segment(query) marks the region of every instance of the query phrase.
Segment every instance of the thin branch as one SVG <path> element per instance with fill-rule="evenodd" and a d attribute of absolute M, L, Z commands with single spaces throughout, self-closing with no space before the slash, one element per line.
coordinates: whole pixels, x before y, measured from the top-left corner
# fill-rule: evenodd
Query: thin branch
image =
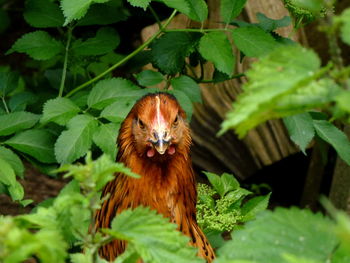
<path fill-rule="evenodd" d="M 138 48 L 118 62 L 94 78 L 82 84 L 71 91 L 66 95 L 66 97 L 70 97 L 71 96 L 77 92 L 95 82 L 100 79 L 107 74 L 123 64 L 132 58 L 141 51 L 145 48 L 155 39 L 164 31 L 163 28 L 166 28 L 172 20 L 176 14 L 178 10 L 174 10 L 170 17 L 168 19 L 162 27 L 162 29 L 159 29 L 154 35 L 141 45 Z"/>
<path fill-rule="evenodd" d="M 3 96 L 1 97 L 5 110 L 8 115 L 10 112 L 7 106 L 7 104 L 5 100 L 5 97 Z"/>
<path fill-rule="evenodd" d="M 62 97 L 65 84 L 66 74 L 67 72 L 68 56 L 72 34 L 73 27 L 69 27 L 68 30 L 68 36 L 66 45 L 65 50 L 65 54 L 63 67 L 61 81 L 59 91 L 59 97 Z"/>
<path fill-rule="evenodd" d="M 162 26 L 161 22 L 157 14 L 153 8 L 152 9 L 151 5 L 149 5 L 149 8 L 156 21 L 158 25 L 160 30 L 163 29 Z"/>

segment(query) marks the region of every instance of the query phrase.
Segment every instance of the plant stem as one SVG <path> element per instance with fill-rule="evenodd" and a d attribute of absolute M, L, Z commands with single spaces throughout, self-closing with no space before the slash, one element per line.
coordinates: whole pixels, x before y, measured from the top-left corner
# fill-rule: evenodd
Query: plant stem
<path fill-rule="evenodd" d="M 199 28 L 201 29 L 172 29 L 164 30 L 164 32 L 198 32 L 202 33 L 209 32 L 228 31 L 232 31 L 232 29 L 226 28 L 207 29 Z"/>
<path fill-rule="evenodd" d="M 66 95 L 66 97 L 70 97 L 71 96 L 77 92 L 95 82 L 100 79 L 107 74 L 123 64 L 129 60 L 144 49 L 145 48 L 155 39 L 160 35 L 169 24 L 176 14 L 177 12 L 175 9 L 168 19 L 162 27 L 151 37 L 145 42 L 141 45 L 135 50 L 131 53 L 103 72 L 97 76 L 90 80 L 82 84 L 71 91 Z"/>
<path fill-rule="evenodd" d="M 213 79 L 203 80 L 205 79 L 193 79 L 198 83 L 215 83 L 220 82 Z M 228 79 L 226 80 L 229 80 L 242 77 L 246 75 L 243 73 L 238 74 L 234 75 Z"/>
<path fill-rule="evenodd" d="M 9 114 L 10 112 L 7 106 L 4 96 L 1 97 L 6 113 Z"/>
<path fill-rule="evenodd" d="M 68 30 L 68 36 L 66 45 L 65 50 L 65 54 L 63 67 L 61 81 L 59 91 L 58 97 L 62 97 L 65 84 L 66 75 L 67 71 L 68 57 L 69 49 L 72 36 L 72 32 L 73 28 L 71 27 L 69 27 Z"/>
<path fill-rule="evenodd" d="M 153 8 L 152 9 L 151 5 L 149 5 L 149 8 L 152 14 L 156 20 L 157 23 L 159 27 L 159 29 L 162 29 L 162 25 L 160 20 L 157 14 Z"/>

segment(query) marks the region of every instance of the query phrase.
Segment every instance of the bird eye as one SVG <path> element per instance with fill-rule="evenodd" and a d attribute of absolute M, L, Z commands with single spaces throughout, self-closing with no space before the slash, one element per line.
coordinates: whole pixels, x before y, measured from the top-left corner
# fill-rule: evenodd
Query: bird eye
<path fill-rule="evenodd" d="M 173 123 L 173 124 L 175 127 L 178 123 L 178 119 L 179 119 L 177 114 Z"/>
<path fill-rule="evenodd" d="M 141 129 L 145 129 L 145 126 L 143 122 L 138 118 L 138 124 Z"/>

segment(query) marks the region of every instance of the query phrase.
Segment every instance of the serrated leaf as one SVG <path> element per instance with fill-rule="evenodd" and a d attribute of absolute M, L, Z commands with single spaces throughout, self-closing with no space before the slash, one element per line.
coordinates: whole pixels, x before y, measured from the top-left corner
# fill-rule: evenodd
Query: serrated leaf
<path fill-rule="evenodd" d="M 44 0 L 27 0 L 25 4 L 25 9 L 23 15 L 27 23 L 34 27 L 41 28 L 57 27 L 61 27 L 64 22 L 64 18 L 62 13 L 59 7 L 56 3 L 50 1 Z"/>
<path fill-rule="evenodd" d="M 202 56 L 209 61 L 214 62 L 215 68 L 224 73 L 231 76 L 233 74 L 235 62 L 235 57 L 232 51 L 231 45 L 224 32 L 211 32 L 204 35 L 201 39 L 199 43 L 199 50 Z"/>
<path fill-rule="evenodd" d="M 16 132 L 33 127 L 37 122 L 39 120 L 40 116 L 32 113 L 22 111 L 20 112 L 14 112 L 0 116 L 0 124 L 1 122 L 0 131 L 0 136 L 9 135 Z"/>
<path fill-rule="evenodd" d="M 141 86 L 146 86 L 144 87 L 151 86 L 158 84 L 163 81 L 164 81 L 164 76 L 159 72 L 154 71 L 150 70 L 145 70 L 136 75 L 136 79 Z"/>
<path fill-rule="evenodd" d="M 122 122 L 126 117 L 135 103 L 138 98 L 139 97 L 122 97 L 124 98 L 116 99 L 112 104 L 108 106 L 101 112 L 100 117 L 101 117 L 113 122 Z"/>
<path fill-rule="evenodd" d="M 187 245 L 189 239 L 176 230 L 176 225 L 169 222 L 169 220 L 149 208 L 138 207 L 133 210 L 126 210 L 119 214 L 112 222 L 111 229 L 105 229 L 104 231 L 118 239 L 127 240 L 129 245 L 133 246 L 142 259 L 147 262 L 161 263 L 166 262 L 170 263 L 175 262 L 203 262 L 203 259 L 198 258 L 196 255 L 196 249 Z"/>
<path fill-rule="evenodd" d="M 253 262 L 286 263 L 291 261 L 285 259 L 286 254 L 298 257 L 302 255 L 304 262 L 326 262 L 334 250 L 338 243 L 336 236 L 330 229 L 333 227 L 333 223 L 327 218 L 320 214 L 314 214 L 308 210 L 302 210 L 293 207 L 289 209 L 283 208 L 278 208 L 273 211 L 265 211 L 259 214 L 256 219 L 247 223 L 243 230 L 234 231 L 231 241 L 226 242 L 224 246 L 217 251 L 218 257 L 229 261 L 234 260 L 249 260 Z"/>
<path fill-rule="evenodd" d="M 17 134 L 6 141 L 4 143 L 19 151 L 27 154 L 35 158 L 41 162 L 46 163 L 54 163 L 56 162 L 53 151 L 53 147 L 54 137 L 51 133 L 46 130 L 28 130 Z"/>
<path fill-rule="evenodd" d="M 285 46 L 275 50 L 267 56 L 262 58 L 257 62 L 252 64 L 252 68 L 246 72 L 249 80 L 243 87 L 244 91 L 233 104 L 233 110 L 228 113 L 225 120 L 222 124 L 222 128 L 219 134 L 221 134 L 229 128 L 234 128 L 240 137 L 244 136 L 248 130 L 269 119 L 291 115 L 304 111 L 309 105 L 304 106 L 303 102 L 298 100 L 297 104 L 291 106 L 298 106 L 296 109 L 290 110 L 285 106 L 290 99 L 299 92 L 303 93 L 306 89 L 308 95 L 310 84 L 315 82 L 320 65 L 320 61 L 317 55 L 313 51 L 305 49 L 299 46 Z M 285 103 L 279 110 L 279 104 L 285 99 Z M 311 90 L 317 89 L 318 85 L 312 86 Z M 311 107 L 315 104 L 311 102 Z"/>
<path fill-rule="evenodd" d="M 225 23 L 229 23 L 240 14 L 247 0 L 221 0 L 220 9 L 220 14 L 222 19 Z"/>
<path fill-rule="evenodd" d="M 182 76 L 175 78 L 171 79 L 171 84 L 174 89 L 175 90 L 177 90 L 181 91 L 187 95 L 193 103 L 196 102 L 202 102 L 201 91 L 199 85 L 191 78 L 187 76 L 183 75 Z"/>
<path fill-rule="evenodd" d="M 82 41 L 79 39 L 72 43 L 71 51 L 75 54 L 81 56 L 91 56 L 102 55 L 112 51 L 119 45 L 120 39 L 118 34 L 113 28 L 107 27 L 101 27 L 97 32 L 95 37 Z"/>
<path fill-rule="evenodd" d="M 108 105 L 112 103 L 118 98 L 122 97 L 131 96 L 133 91 L 139 91 L 140 89 L 134 85 L 131 81 L 120 78 L 114 78 L 110 79 L 99 81 L 96 85 L 91 91 L 89 95 L 87 103 L 89 107 L 97 109 L 102 109 Z"/>
<path fill-rule="evenodd" d="M 65 20 L 64 26 L 65 26 L 69 23 L 74 20 L 78 20 L 85 16 L 91 4 L 96 3 L 102 3 L 110 1 L 108 0 L 73 0 L 75 1 L 67 0 L 61 0 L 61 8 L 66 19 Z"/>
<path fill-rule="evenodd" d="M 96 131 L 97 125 L 97 121 L 93 117 L 86 115 L 78 115 L 73 118 L 69 121 L 67 125 L 68 129 L 62 132 L 58 138 L 55 144 L 55 155 L 58 162 L 62 164 L 69 163 L 73 162 L 87 153 L 91 146 L 93 133 Z"/>
<path fill-rule="evenodd" d="M 13 169 L 16 175 L 22 178 L 23 178 L 24 171 L 24 167 L 22 162 L 20 158 L 11 150 L 2 146 L 0 146 L 0 158 L 7 162 Z"/>
<path fill-rule="evenodd" d="M 285 125 L 293 142 L 299 146 L 302 152 L 306 155 L 306 151 L 305 153 L 306 148 L 314 137 L 315 132 L 312 119 L 309 113 L 303 113 L 295 115 L 294 115 L 287 117 L 283 119 Z"/>
<path fill-rule="evenodd" d="M 52 122 L 54 122 L 60 125 L 66 125 L 70 119 L 77 115 L 80 110 L 80 108 L 76 105 L 69 99 L 60 97 L 58 97 L 58 98 L 50 100 L 49 100 L 44 104 L 43 111 L 43 115 L 40 121 L 43 123 Z"/>
<path fill-rule="evenodd" d="M 120 123 L 109 123 L 107 124 L 101 124 L 94 133 L 93 136 L 93 141 L 102 151 L 110 156 L 112 160 L 115 160 L 117 152 L 117 143 L 116 145 L 118 133 L 120 127 Z"/>
<path fill-rule="evenodd" d="M 189 55 L 193 50 L 198 41 L 197 36 L 199 34 L 192 34 L 185 32 L 169 32 L 164 34 L 159 38 L 152 43 L 151 48 L 152 61 L 154 65 L 158 68 L 163 72 L 167 74 L 175 74 L 183 69 L 185 62 L 185 57 Z"/>
<path fill-rule="evenodd" d="M 183 92 L 179 90 L 172 90 L 168 92 L 174 95 L 178 101 L 180 105 L 183 109 L 185 111 L 187 120 L 190 122 L 192 116 L 193 110 L 192 102 L 191 101 L 189 97 Z"/>
<path fill-rule="evenodd" d="M 64 49 L 62 43 L 56 40 L 50 36 L 47 32 L 43 31 L 36 31 L 34 32 L 28 33 L 24 35 L 14 43 L 14 44 L 11 48 L 6 54 L 9 54 L 14 52 L 25 53 L 34 59 L 39 60 L 47 60 L 52 58 L 58 54 Z"/>
<path fill-rule="evenodd" d="M 316 131 L 317 135 L 330 144 L 334 147 L 340 157 L 349 165 L 350 165 L 350 142 L 346 135 L 340 130 L 332 124 L 330 122 L 323 120 L 313 120 L 313 124 Z"/>
<path fill-rule="evenodd" d="M 152 0 L 128 0 L 128 1 L 132 6 L 137 7 L 143 8 L 145 11 L 149 5 L 151 1 Z"/>
<path fill-rule="evenodd" d="M 233 36 L 234 43 L 240 51 L 244 53 L 246 56 L 253 57 L 260 57 L 267 54 L 280 45 L 276 42 L 274 38 L 268 33 L 267 33 L 262 29 L 258 27 L 243 27 L 234 29 L 232 34 Z"/>

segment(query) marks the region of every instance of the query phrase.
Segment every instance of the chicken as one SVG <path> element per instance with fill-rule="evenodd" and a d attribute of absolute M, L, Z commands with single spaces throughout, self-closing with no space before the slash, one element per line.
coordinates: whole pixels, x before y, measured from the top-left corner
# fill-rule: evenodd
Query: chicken
<path fill-rule="evenodd" d="M 128 177 L 122 174 L 116 174 L 115 179 L 108 183 L 103 191 L 103 196 L 110 194 L 109 199 L 105 201 L 95 215 L 95 229 L 110 227 L 112 219 L 125 209 L 132 208 L 142 205 L 154 209 L 178 225 L 178 230 L 190 238 L 190 244 L 198 248 L 198 255 L 211 263 L 215 256 L 212 248 L 196 221 L 196 203 L 197 195 L 194 175 L 190 155 L 191 137 L 184 110 L 180 106 L 175 97 L 166 93 L 155 93 L 146 95 L 135 104 L 121 126 L 118 138 L 119 153 L 116 160 L 123 163 L 134 172 L 142 176 L 138 179 Z M 122 253 L 126 247 L 125 241 L 116 240 L 100 248 L 100 255 L 110 261 Z"/>

